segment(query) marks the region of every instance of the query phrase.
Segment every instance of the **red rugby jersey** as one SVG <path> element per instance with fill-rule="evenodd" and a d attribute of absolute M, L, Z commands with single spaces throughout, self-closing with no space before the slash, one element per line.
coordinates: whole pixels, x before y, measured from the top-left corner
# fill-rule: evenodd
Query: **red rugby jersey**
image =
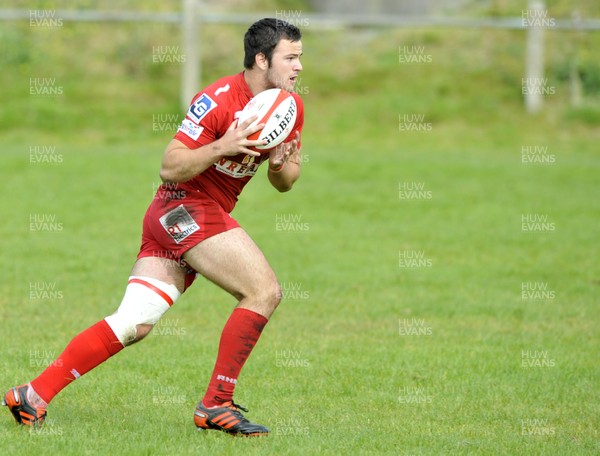
<path fill-rule="evenodd" d="M 185 118 L 174 137 L 191 149 L 197 149 L 222 137 L 236 117 L 236 113 L 240 112 L 254 95 L 245 81 L 243 72 L 222 78 L 208 86 L 194 97 Z M 180 186 L 187 190 L 204 192 L 215 200 L 228 212 L 232 211 L 243 188 L 255 174 L 260 164 L 268 159 L 269 154 L 266 153 L 257 158 L 246 154 L 240 154 L 221 159 L 201 173 Z M 298 109 L 295 125 L 286 142 L 293 139 L 297 131 L 302 131 L 304 119 L 303 101 L 297 94 L 293 93 Z"/>

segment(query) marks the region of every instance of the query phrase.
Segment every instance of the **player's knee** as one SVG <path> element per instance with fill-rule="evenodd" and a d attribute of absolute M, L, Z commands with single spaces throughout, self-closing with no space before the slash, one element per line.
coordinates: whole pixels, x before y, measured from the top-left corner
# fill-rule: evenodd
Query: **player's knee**
<path fill-rule="evenodd" d="M 136 326 L 136 334 L 135 339 L 132 343 L 138 342 L 139 341 L 145 338 L 152 330 L 154 326 L 153 324 L 140 324 Z"/>
<path fill-rule="evenodd" d="M 129 338 L 125 340 L 127 343 L 122 342 L 124 346 L 131 345 L 140 341 L 146 337 L 152 330 L 155 324 L 139 324 L 135 326 L 135 333 L 130 327 L 128 334 Z"/>
<path fill-rule="evenodd" d="M 274 303 L 274 307 L 278 306 L 282 299 L 282 288 L 279 282 L 275 281 L 274 287 L 273 289 Z"/>
<path fill-rule="evenodd" d="M 153 327 L 170 307 L 178 298 L 180 294 L 176 287 L 155 279 L 144 277 L 131 277 L 121 304 L 115 313 L 105 318 L 106 321 L 122 344 L 126 346 L 143 339 L 151 331 Z"/>
<path fill-rule="evenodd" d="M 282 290 L 279 282 L 275 279 L 272 280 L 266 281 L 259 288 L 256 292 L 255 299 L 263 304 L 267 307 L 274 310 L 278 306 L 281 301 L 282 297 Z"/>

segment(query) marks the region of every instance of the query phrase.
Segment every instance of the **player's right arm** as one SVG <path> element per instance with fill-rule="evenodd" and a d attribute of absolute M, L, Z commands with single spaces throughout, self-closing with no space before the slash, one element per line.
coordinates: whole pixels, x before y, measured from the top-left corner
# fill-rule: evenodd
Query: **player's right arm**
<path fill-rule="evenodd" d="M 260 153 L 250 150 L 248 147 L 266 144 L 266 140 L 248 140 L 247 137 L 263 128 L 265 124 L 258 124 L 254 126 L 250 126 L 258 117 L 254 116 L 237 126 L 237 119 L 233 122 L 222 137 L 210 143 L 195 149 L 191 149 L 182 142 L 176 139 L 171 140 L 164 153 L 160 172 L 160 177 L 163 182 L 179 183 L 187 181 L 201 173 L 223 157 L 245 154 L 259 157 Z"/>

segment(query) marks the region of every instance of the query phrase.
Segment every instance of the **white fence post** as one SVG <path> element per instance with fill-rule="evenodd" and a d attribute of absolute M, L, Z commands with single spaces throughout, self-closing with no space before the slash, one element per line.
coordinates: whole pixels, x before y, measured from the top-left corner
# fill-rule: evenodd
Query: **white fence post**
<path fill-rule="evenodd" d="M 187 108 L 192 98 L 200 89 L 200 66 L 201 62 L 199 36 L 200 36 L 200 22 L 198 18 L 198 4 L 197 0 L 183 0 L 182 11 L 182 47 L 185 58 L 182 68 L 181 95 L 181 103 L 184 110 Z"/>
<path fill-rule="evenodd" d="M 544 62 L 544 25 L 539 23 L 540 19 L 544 17 L 544 2 L 540 0 L 530 0 L 527 13 L 522 19 L 526 22 L 527 30 L 526 57 L 525 68 L 526 78 L 522 88 L 525 92 L 525 102 L 526 108 L 529 113 L 536 113 L 541 109 L 543 101 L 543 92 L 541 85 L 543 84 Z M 524 20 L 526 16 L 529 20 Z"/>
<path fill-rule="evenodd" d="M 570 98 L 571 106 L 576 107 L 582 106 L 583 102 L 583 90 L 581 78 L 579 74 L 579 45 L 583 42 L 585 38 L 582 31 L 579 26 L 581 18 L 576 10 L 572 12 L 573 28 L 575 32 L 572 42 L 573 43 L 571 60 L 570 65 L 569 85 L 570 91 Z"/>

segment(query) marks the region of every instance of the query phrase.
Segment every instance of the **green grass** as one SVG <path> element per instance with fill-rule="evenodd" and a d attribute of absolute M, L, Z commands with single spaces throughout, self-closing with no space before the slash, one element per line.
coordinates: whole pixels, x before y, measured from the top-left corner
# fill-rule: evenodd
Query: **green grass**
<path fill-rule="evenodd" d="M 399 31 L 354 34 L 345 48 L 343 34 L 329 31 L 324 38 L 309 30 L 305 39 L 306 126 L 303 141 L 307 163 L 293 192 L 281 195 L 270 187 L 262 171 L 244 192 L 234 214 L 263 250 L 285 287 L 299 289 L 276 311 L 240 378 L 236 399 L 251 409 L 249 417 L 272 428 L 267 439 L 233 439 L 220 433 L 197 433 L 192 422 L 193 407 L 203 393 L 214 362 L 220 331 L 235 301 L 213 285 L 199 279 L 166 316 L 155 333 L 82 378 L 59 395 L 50 406 L 48 426 L 38 434 L 16 427 L 5 410 L 0 417 L 0 453 L 79 454 L 497 454 L 597 454 L 600 450 L 599 340 L 598 336 L 599 234 L 597 99 L 588 93 L 584 109 L 569 108 L 566 83 L 556 80 L 557 92 L 539 116 L 524 115 L 519 92 L 523 37 L 519 32 Z M 169 27 L 153 26 L 132 36 L 143 56 L 126 67 L 117 49 L 127 49 L 124 30 L 104 50 L 107 29 L 91 23 L 85 36 L 73 25 L 72 36 L 107 56 L 84 65 L 65 52 L 46 63 L 47 76 L 62 78 L 66 95 L 53 100 L 30 97 L 24 77 L 41 63 L 40 48 L 65 45 L 16 27 L 4 32 L 28 38 L 38 52 L 18 70 L 0 73 L 2 85 L 25 89 L 3 93 L 1 122 L 3 218 L 1 222 L 3 274 L 0 298 L 0 383 L 4 389 L 33 378 L 77 333 L 117 308 L 140 241 L 141 219 L 157 185 L 160 157 L 170 135 L 152 131 L 152 115 L 178 112 L 177 67 L 153 68 L 148 62 L 153 44 L 169 44 Z M 434 60 L 430 65 L 399 66 L 398 45 L 425 43 Z M 547 146 L 556 163 L 545 165 L 521 163 L 522 146 Z M 398 132 L 399 114 L 424 114 L 431 132 Z M 522 232 L 522 215 L 546 215 L 554 231 Z M 30 163 L 30 146 L 55 147 L 61 163 Z M 522 284 L 544 284 L 553 295 L 548 299 L 521 299 Z M 399 185 L 421 183 L 431 198 L 400 200 Z M 54 216 L 61 230 L 30 231 L 30 216 Z M 422 252 L 430 267 L 400 268 L 399 255 Z M 30 299 L 30 285 L 41 282 L 55 287 L 56 299 Z M 277 217 L 299 217 L 303 231 L 277 231 Z M 523 353 L 545 352 L 547 367 L 523 367 Z M 548 40 L 568 48 L 568 36 L 556 31 Z M 237 71 L 235 61 L 217 63 L 219 71 Z M 368 46 L 369 56 L 357 64 L 360 46 Z M 421 335 L 403 335 L 414 320 Z M 586 46 L 593 48 L 598 36 L 589 34 Z M 207 80 L 219 72 L 207 66 Z M 562 53 L 549 58 L 560 63 Z"/>

